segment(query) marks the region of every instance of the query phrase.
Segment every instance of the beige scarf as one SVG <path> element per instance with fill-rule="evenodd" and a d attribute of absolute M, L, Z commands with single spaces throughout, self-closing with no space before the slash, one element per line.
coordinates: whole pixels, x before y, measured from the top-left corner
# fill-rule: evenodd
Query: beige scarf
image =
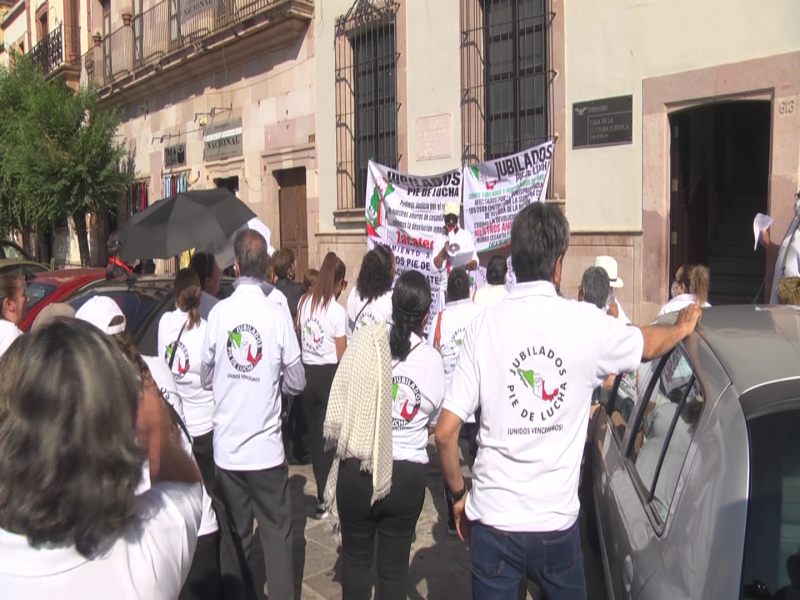
<path fill-rule="evenodd" d="M 361 465 L 361 470 L 372 474 L 373 490 L 371 505 L 387 496 L 391 490 L 393 459 L 392 426 L 392 368 L 387 325 L 385 321 L 359 329 L 354 335 L 340 363 L 332 384 L 323 431 L 327 448 L 336 448 L 336 459 L 331 468 L 324 494 L 324 503 L 331 516 L 333 531 L 339 533 L 339 519 L 336 494 L 338 480 L 339 460 L 358 459 Z"/>

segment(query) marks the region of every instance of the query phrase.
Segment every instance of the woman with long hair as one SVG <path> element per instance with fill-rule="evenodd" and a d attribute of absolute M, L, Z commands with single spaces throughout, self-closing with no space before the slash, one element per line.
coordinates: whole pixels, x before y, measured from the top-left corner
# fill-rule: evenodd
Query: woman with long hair
<path fill-rule="evenodd" d="M 710 278 L 709 268 L 702 265 L 687 265 L 680 266 L 670 287 L 670 299 L 661 309 L 658 316 L 673 312 L 677 312 L 692 304 L 698 304 L 702 307 L 709 307 L 708 298 Z"/>
<path fill-rule="evenodd" d="M 126 318 L 114 300 L 108 297 L 96 296 L 87 301 L 75 314 L 75 319 L 87 321 L 108 335 L 133 365 L 142 381 L 152 381 L 160 393 L 163 405 L 168 407 L 170 418 L 169 433 L 180 442 L 185 453 L 189 456 L 193 455 L 192 440 L 186 428 L 182 398 L 178 391 L 173 375 L 164 360 L 159 357 L 141 355 L 130 340 L 126 327 Z M 202 513 L 195 552 L 190 569 L 178 600 L 210 600 L 218 596 L 220 585 L 219 546 L 219 526 L 206 484 L 202 489 Z M 151 482 L 146 469 L 137 493 L 143 493 L 150 489 Z M 154 460 L 151 452 L 150 463 Z"/>
<path fill-rule="evenodd" d="M 72 319 L 59 318 L 16 342 L 0 361 L 0 525 L 0 588 L 6 598 L 58 597 L 68 590 L 71 597 L 140 597 L 175 600 L 192 563 L 202 511 L 200 472 L 173 432 L 171 420 L 158 389 L 150 378 L 143 378 L 111 339 L 91 325 Z M 150 488 L 137 496 L 148 455 Z"/>
<path fill-rule="evenodd" d="M 23 277 L 16 273 L 2 273 L 0 277 L 0 302 L 2 302 L 0 316 L 0 356 L 4 353 L 13 341 L 23 333 L 18 327 L 27 314 L 27 298 L 25 290 L 25 282 Z"/>
<path fill-rule="evenodd" d="M 410 549 L 425 497 L 429 429 L 442 403 L 445 389 L 443 359 L 423 338 L 431 303 L 431 289 L 426 277 L 417 271 L 407 271 L 398 278 L 392 297 L 392 322 L 388 343 L 390 355 L 391 396 L 387 401 L 377 398 L 378 403 L 391 402 L 391 411 L 380 409 L 378 418 L 390 419 L 392 447 L 387 465 L 381 458 L 382 447 L 377 442 L 385 437 L 378 422 L 373 438 L 376 443 L 358 443 L 360 422 L 343 424 L 341 432 L 350 432 L 347 441 L 337 438 L 337 452 L 340 459 L 335 490 L 336 506 L 332 508 L 341 529 L 343 568 L 343 598 L 365 600 L 371 597 L 372 577 L 371 571 L 377 534 L 378 597 L 385 600 L 406 599 Z M 381 357 L 372 355 L 368 370 L 353 366 L 351 355 L 346 358 L 341 378 L 375 379 Z M 355 404 L 344 408 L 344 414 L 367 413 L 374 407 L 364 406 L 373 399 L 358 392 L 341 395 L 345 404 Z M 354 338 L 353 355 L 360 354 L 364 340 L 382 326 L 375 325 L 358 332 Z M 360 382 L 344 382 L 337 377 L 334 407 L 338 407 L 340 384 L 356 392 L 361 386 Z M 366 455 L 356 450 L 360 447 L 368 449 Z M 374 485 L 388 480 L 388 487 Z"/>
<path fill-rule="evenodd" d="M 213 254 L 202 252 L 198 252 L 193 255 L 190 265 L 191 270 L 195 272 L 199 279 L 201 287 L 201 296 L 200 315 L 203 319 L 207 319 L 211 309 L 215 306 L 218 301 L 216 297 L 220 289 L 220 282 L 221 272 L 219 267 Z"/>
<path fill-rule="evenodd" d="M 324 517 L 323 494 L 333 457 L 331 449 L 326 452 L 323 437 L 323 428 L 331 386 L 337 367 L 346 348 L 345 309 L 336 301 L 347 286 L 345 278 L 346 270 L 344 262 L 330 251 L 324 258 L 317 281 L 313 288 L 301 298 L 298 310 L 298 324 L 301 335 L 301 350 L 307 385 L 300 397 L 308 426 L 312 465 L 317 487 L 317 518 Z"/>
<path fill-rule="evenodd" d="M 348 342 L 352 337 L 353 333 L 361 327 L 382 321 L 386 321 L 391 316 L 392 306 L 391 300 L 392 294 L 391 289 L 395 274 L 395 258 L 393 252 L 387 246 L 376 244 L 374 248 L 364 255 L 356 284 L 349 296 L 346 309 L 347 318 L 346 331 Z"/>
<path fill-rule="evenodd" d="M 163 357 L 170 369 L 181 397 L 188 431 L 191 436 L 194 454 L 206 485 L 213 486 L 215 467 L 213 452 L 213 428 L 212 421 L 215 405 L 212 391 L 203 388 L 200 378 L 201 356 L 207 322 L 200 315 L 201 293 L 200 279 L 192 269 L 180 269 L 175 278 L 175 310 L 164 314 L 161 318 L 158 328 L 158 355 Z"/>

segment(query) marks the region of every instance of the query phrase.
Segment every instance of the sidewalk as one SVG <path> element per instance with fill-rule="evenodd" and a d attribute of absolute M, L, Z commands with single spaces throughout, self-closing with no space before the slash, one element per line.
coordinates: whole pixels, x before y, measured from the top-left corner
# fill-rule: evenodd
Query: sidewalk
<path fill-rule="evenodd" d="M 426 499 L 416 528 L 416 538 L 412 546 L 409 576 L 409 598 L 416 600 L 439 600 L 471 597 L 471 580 L 467 548 L 458 537 L 448 536 L 446 522 L 438 516 L 446 514 L 443 492 L 443 483 L 435 448 L 430 440 L 429 453 L 431 457 L 426 483 Z M 318 521 L 314 518 L 316 493 L 311 466 L 290 466 L 290 484 L 294 514 L 294 552 L 296 581 L 302 582 L 301 599 L 341 599 L 341 562 L 333 536 L 327 529 L 325 521 Z M 584 557 L 589 600 L 606 600 L 600 559 L 584 544 Z M 539 599 L 538 589 L 530 583 L 526 595 L 519 598 Z M 464 467 L 465 477 L 469 478 L 469 469 Z"/>

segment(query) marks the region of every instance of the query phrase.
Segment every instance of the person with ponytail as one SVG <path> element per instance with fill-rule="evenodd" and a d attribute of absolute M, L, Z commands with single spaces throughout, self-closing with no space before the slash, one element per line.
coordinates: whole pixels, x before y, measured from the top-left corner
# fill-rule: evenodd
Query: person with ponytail
<path fill-rule="evenodd" d="M 658 316 L 673 312 L 677 312 L 692 304 L 698 304 L 702 307 L 710 307 L 708 300 L 710 273 L 708 268 L 702 265 L 687 265 L 680 266 L 670 287 L 670 299 L 660 310 Z"/>
<path fill-rule="evenodd" d="M 362 468 L 362 460 L 345 453 L 338 465 L 338 480 L 336 484 L 336 505 L 341 533 L 343 566 L 342 597 L 355 600 L 366 600 L 371 597 L 372 577 L 371 570 L 377 533 L 377 553 L 378 597 L 384 599 L 406 599 L 410 549 L 424 501 L 428 458 L 427 448 L 430 426 L 442 403 L 445 389 L 444 368 L 440 354 L 424 341 L 424 326 L 428 319 L 431 301 L 431 289 L 426 277 L 418 271 L 407 271 L 399 277 L 392 295 L 392 324 L 389 333 L 389 347 L 391 355 L 392 399 L 391 424 L 392 447 L 391 478 L 388 494 L 377 498 L 372 475 Z M 381 457 L 374 452 L 367 458 L 373 469 L 381 470 Z M 357 397 L 347 401 L 366 403 L 368 398 Z M 372 332 L 375 326 L 364 328 L 364 336 Z M 355 337 L 356 345 L 362 340 L 360 331 Z M 370 368 L 370 377 L 377 377 Z"/>
<path fill-rule="evenodd" d="M 300 398 L 308 426 L 312 465 L 317 488 L 317 519 L 325 516 L 323 505 L 323 493 L 333 459 L 333 449 L 326 451 L 323 436 L 323 424 L 325 419 L 331 387 L 339 362 L 346 348 L 346 310 L 336 301 L 347 286 L 345 264 L 335 253 L 331 252 L 326 255 L 320 268 L 316 286 L 302 297 L 299 304 L 297 324 L 301 335 L 301 351 L 307 385 Z"/>
<path fill-rule="evenodd" d="M 392 311 L 392 285 L 395 275 L 395 258 L 393 252 L 386 246 L 378 244 L 364 255 L 356 284 L 349 296 L 346 309 L 347 317 L 346 332 L 348 342 L 352 337 L 353 333 L 361 327 L 379 322 L 388 320 Z"/>
<path fill-rule="evenodd" d="M 24 278 L 15 272 L 0 274 L 0 300 L 2 304 L 0 311 L 0 356 L 4 353 L 15 339 L 23 334 L 18 327 L 27 314 L 27 298 Z"/>
<path fill-rule="evenodd" d="M 193 450 L 206 485 L 211 487 L 215 478 L 215 466 L 213 454 L 213 428 L 212 421 L 215 405 L 212 391 L 203 388 L 200 378 L 201 354 L 207 324 L 200 314 L 202 299 L 201 280 L 193 269 L 183 268 L 175 276 L 175 310 L 164 314 L 161 318 L 158 329 L 158 353 L 169 367 L 183 402 L 187 429 L 193 440 Z"/>

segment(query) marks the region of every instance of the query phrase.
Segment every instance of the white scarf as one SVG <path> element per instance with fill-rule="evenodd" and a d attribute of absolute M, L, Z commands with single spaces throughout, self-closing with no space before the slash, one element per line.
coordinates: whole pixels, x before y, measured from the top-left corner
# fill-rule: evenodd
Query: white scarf
<path fill-rule="evenodd" d="M 373 490 L 371 505 L 387 496 L 391 489 L 393 467 L 392 412 L 392 370 L 387 323 L 380 322 L 360 329 L 354 334 L 340 363 L 332 384 L 323 431 L 327 448 L 336 448 L 336 458 L 330 471 L 324 494 L 324 504 L 331 517 L 333 531 L 338 534 L 340 525 L 336 497 L 338 480 L 339 460 L 358 459 L 361 465 L 361 470 L 372 474 Z"/>

